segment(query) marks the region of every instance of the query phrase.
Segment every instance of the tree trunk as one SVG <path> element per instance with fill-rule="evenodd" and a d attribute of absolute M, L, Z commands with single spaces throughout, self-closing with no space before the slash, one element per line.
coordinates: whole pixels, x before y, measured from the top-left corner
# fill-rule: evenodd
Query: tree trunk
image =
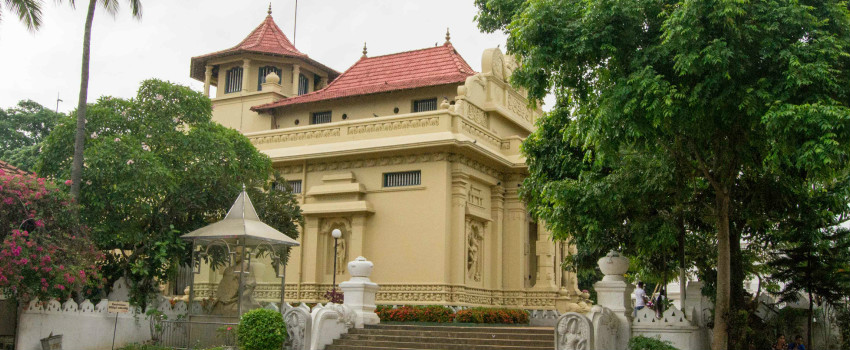
<path fill-rule="evenodd" d="M 79 204 L 80 200 L 80 190 L 82 179 L 82 171 L 83 165 L 87 103 L 87 94 L 89 77 L 90 51 L 91 34 L 93 18 L 97 2 L 96 0 L 90 0 L 86 19 L 83 46 L 81 74 L 81 79 L 78 104 L 73 159 L 71 170 L 71 195 Z"/>
<path fill-rule="evenodd" d="M 812 332 L 813 306 L 814 300 L 813 300 L 811 291 L 808 291 L 809 303 L 807 322 L 807 337 L 806 346 L 809 350 L 813 348 L 812 341 Z"/>
<path fill-rule="evenodd" d="M 726 191 L 716 188 L 715 187 L 717 223 L 717 240 L 718 244 L 717 267 L 717 285 L 712 346 L 712 350 L 724 350 L 728 348 L 728 321 L 731 289 L 730 278 L 731 273 L 730 260 L 729 222 L 730 210 L 730 194 Z"/>

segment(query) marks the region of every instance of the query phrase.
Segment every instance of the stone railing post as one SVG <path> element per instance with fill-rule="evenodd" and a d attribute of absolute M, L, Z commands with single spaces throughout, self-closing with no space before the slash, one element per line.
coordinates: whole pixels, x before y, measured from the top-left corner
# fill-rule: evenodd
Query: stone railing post
<path fill-rule="evenodd" d="M 348 271 L 351 276 L 351 280 L 340 283 L 339 287 L 344 292 L 344 305 L 350 306 L 354 311 L 356 315 L 355 322 L 355 328 L 363 328 L 365 325 L 381 323 L 375 311 L 376 307 L 375 300 L 379 286 L 369 279 L 373 268 L 373 263 L 365 258 L 361 256 L 348 263 Z"/>
<path fill-rule="evenodd" d="M 619 327 L 618 348 L 625 349 L 631 334 L 631 325 L 633 308 L 631 301 L 631 297 L 634 287 L 625 280 L 624 274 L 628 271 L 629 265 L 629 259 L 617 252 L 611 251 L 604 257 L 598 260 L 598 265 L 605 276 L 602 280 L 594 284 L 594 288 L 597 293 L 598 305 L 609 308 L 619 320 Z"/>

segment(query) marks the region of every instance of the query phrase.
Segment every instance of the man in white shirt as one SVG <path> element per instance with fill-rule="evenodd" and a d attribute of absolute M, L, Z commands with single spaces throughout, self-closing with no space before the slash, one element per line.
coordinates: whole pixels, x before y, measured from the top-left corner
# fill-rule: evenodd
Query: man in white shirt
<path fill-rule="evenodd" d="M 634 315 L 636 316 L 637 311 L 643 309 L 646 305 L 646 301 L 647 297 L 646 293 L 644 289 L 644 282 L 638 282 L 637 287 L 633 294 L 635 298 L 635 308 Z"/>

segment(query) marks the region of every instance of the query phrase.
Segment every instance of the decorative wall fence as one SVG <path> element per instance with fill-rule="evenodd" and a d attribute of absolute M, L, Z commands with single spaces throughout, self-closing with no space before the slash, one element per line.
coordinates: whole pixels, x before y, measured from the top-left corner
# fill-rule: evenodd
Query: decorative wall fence
<path fill-rule="evenodd" d="M 623 275 L 627 272 L 629 263 L 627 258 L 611 251 L 607 256 L 600 259 L 598 263 L 605 277 L 594 285 L 598 298 L 599 305 L 595 305 L 588 314 L 568 313 L 559 316 L 555 329 L 556 350 L 567 350 L 626 349 L 629 339 L 636 336 L 643 336 L 669 341 L 678 349 L 708 349 L 710 345 L 709 333 L 702 321 L 702 311 L 708 309 L 697 285 L 686 289 L 685 307 L 689 312 L 683 312 L 674 306 L 666 310 L 661 317 L 656 317 L 655 311 L 645 308 L 634 314 L 631 297 L 634 287 L 626 281 Z"/>

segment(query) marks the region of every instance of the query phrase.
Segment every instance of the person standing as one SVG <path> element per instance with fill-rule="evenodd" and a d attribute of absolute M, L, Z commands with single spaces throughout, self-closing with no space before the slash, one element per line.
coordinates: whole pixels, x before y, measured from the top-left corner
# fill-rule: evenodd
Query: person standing
<path fill-rule="evenodd" d="M 788 344 L 787 350 L 806 350 L 806 348 L 803 342 L 803 338 L 801 335 L 797 335 L 793 343 Z"/>
<path fill-rule="evenodd" d="M 788 349 L 788 345 L 786 342 L 785 336 L 782 334 L 780 334 L 777 339 L 777 341 L 774 345 L 772 350 L 786 350 Z"/>
<path fill-rule="evenodd" d="M 633 293 L 635 300 L 635 306 L 634 315 L 636 316 L 637 312 L 642 309 L 646 307 L 647 296 L 644 287 L 644 282 L 638 282 L 637 287 Z"/>

